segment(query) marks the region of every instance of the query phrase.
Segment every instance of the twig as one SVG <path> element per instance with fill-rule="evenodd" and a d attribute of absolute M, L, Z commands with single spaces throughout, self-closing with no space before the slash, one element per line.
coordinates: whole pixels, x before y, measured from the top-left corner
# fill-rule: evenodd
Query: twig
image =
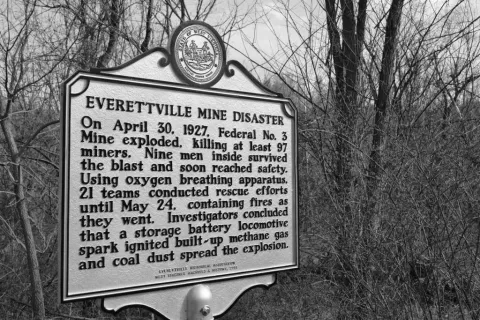
<path fill-rule="evenodd" d="M 74 316 L 57 313 L 50 311 L 46 310 L 47 313 L 54 316 L 58 316 L 70 319 L 81 320 L 95 320 L 92 318 L 78 317 Z M 32 308 L 31 305 L 18 301 L 13 298 L 10 298 L 10 300 L 16 303 L 27 307 Z"/>
<path fill-rule="evenodd" d="M 28 147 L 29 145 L 37 136 L 39 134 L 46 128 L 51 125 L 53 125 L 59 123 L 59 120 L 55 120 L 41 126 L 27 141 L 18 152 L 16 156 L 19 158 L 21 157 L 21 156 L 25 151 Z"/>

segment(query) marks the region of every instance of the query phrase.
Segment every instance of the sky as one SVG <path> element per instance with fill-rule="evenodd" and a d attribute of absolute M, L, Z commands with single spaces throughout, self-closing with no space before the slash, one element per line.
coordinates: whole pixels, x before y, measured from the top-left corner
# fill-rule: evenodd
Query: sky
<path fill-rule="evenodd" d="M 296 36 L 292 29 L 287 30 L 285 17 L 290 16 L 298 26 L 306 21 L 309 9 L 313 12 L 317 25 L 324 23 L 324 0 L 283 0 L 279 1 L 245 0 L 220 0 L 210 20 L 214 21 L 229 14 L 235 3 L 241 2 L 241 7 L 245 9 L 254 6 L 255 10 L 248 10 L 248 20 L 257 22 L 248 25 L 240 31 L 235 32 L 228 40 L 230 46 L 227 50 L 227 60 L 238 60 L 260 78 L 265 76 L 265 72 L 251 63 L 251 60 L 265 63 L 265 58 L 284 59 L 288 58 L 278 49 L 289 40 L 300 44 L 300 37 Z M 427 0 L 431 14 L 442 5 L 445 11 L 456 5 L 460 0 Z M 470 7 L 475 17 L 480 16 L 480 0 L 463 0 L 465 5 Z M 375 9 L 372 3 L 381 2 L 390 5 L 391 0 L 374 0 L 369 2 L 369 14 Z M 404 15 L 409 13 L 404 9 Z M 305 29 L 299 31 L 305 34 Z M 252 41 L 257 49 L 252 47 Z M 264 52 L 264 57 L 258 51 Z M 410 0 L 414 3 L 419 0 Z M 406 15 L 403 19 L 409 19 Z M 290 39 L 286 36 L 290 34 Z"/>
<path fill-rule="evenodd" d="M 218 0 L 207 22 L 212 25 L 216 25 L 234 12 L 235 6 L 239 6 L 239 15 L 247 14 L 243 21 L 244 27 L 240 30 L 233 32 L 228 39 L 224 39 L 229 45 L 227 49 L 227 60 L 238 60 L 261 79 L 266 74 L 257 66 L 250 62 L 264 63 L 270 59 L 283 60 L 289 58 L 280 50 L 289 40 L 297 45 L 302 41 L 291 29 L 287 29 L 286 16 L 290 19 L 289 24 L 294 23 L 300 25 L 299 32 L 306 35 L 305 24 L 311 9 L 317 25 L 324 24 L 324 0 Z M 449 6 L 453 6 L 460 0 L 427 0 L 433 8 L 447 1 Z M 480 15 L 480 0 L 465 0 L 472 8 L 476 16 Z M 4 11 L 8 1 L 12 4 L 20 0 L 0 0 L 0 14 Z M 379 2 L 390 4 L 391 0 L 369 0 L 369 10 L 375 9 L 372 3 Z M 194 12 L 198 0 L 190 1 L 186 2 L 188 6 L 192 6 L 189 11 Z M 409 0 L 414 3 L 420 0 Z"/>
<path fill-rule="evenodd" d="M 252 22 L 242 29 L 233 33 L 231 37 L 227 40 L 229 44 L 227 48 L 227 60 L 236 60 L 242 63 L 249 69 L 254 69 L 256 65 L 251 63 L 251 60 L 258 62 L 264 61 L 266 57 L 281 58 L 278 48 L 280 42 L 288 42 L 285 16 L 288 8 L 288 15 L 297 19 L 305 19 L 306 17 L 302 1 L 297 0 L 293 1 L 261 1 L 247 0 L 242 2 L 242 7 L 250 7 L 254 6 L 255 10 L 249 10 L 247 21 Z M 213 15 L 212 20 L 226 15 L 228 10 L 230 10 L 231 6 L 223 6 Z M 260 68 L 256 68 L 257 76 L 263 76 L 264 72 Z M 293 36 L 294 40 L 299 41 L 298 37 Z M 265 53 L 263 57 L 258 51 Z M 287 2 L 282 6 L 280 2 Z M 252 47 L 252 42 L 255 47 Z"/>

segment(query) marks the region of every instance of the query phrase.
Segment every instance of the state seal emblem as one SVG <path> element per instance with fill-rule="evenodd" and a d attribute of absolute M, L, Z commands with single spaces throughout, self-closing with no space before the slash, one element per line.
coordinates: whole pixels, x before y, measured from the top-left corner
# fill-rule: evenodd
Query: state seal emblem
<path fill-rule="evenodd" d="M 212 27 L 205 23 L 200 21 L 190 21 L 179 26 L 175 31 L 172 37 L 170 47 L 170 51 L 173 56 L 173 67 L 177 75 L 188 83 L 195 86 L 206 87 L 210 86 L 219 81 L 223 74 L 226 59 L 225 54 L 225 47 L 219 35 Z"/>

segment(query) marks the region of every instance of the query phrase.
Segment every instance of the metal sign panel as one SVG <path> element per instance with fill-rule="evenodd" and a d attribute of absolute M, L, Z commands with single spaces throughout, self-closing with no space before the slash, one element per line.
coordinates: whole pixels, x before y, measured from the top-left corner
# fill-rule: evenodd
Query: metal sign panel
<path fill-rule="evenodd" d="M 298 267 L 297 177 L 297 112 L 288 99 L 266 95 L 215 89 L 197 88 L 167 82 L 104 74 L 79 72 L 64 83 L 63 136 L 62 199 L 61 220 L 62 230 L 61 267 L 62 301 L 68 301 L 113 295 L 270 273 Z"/>

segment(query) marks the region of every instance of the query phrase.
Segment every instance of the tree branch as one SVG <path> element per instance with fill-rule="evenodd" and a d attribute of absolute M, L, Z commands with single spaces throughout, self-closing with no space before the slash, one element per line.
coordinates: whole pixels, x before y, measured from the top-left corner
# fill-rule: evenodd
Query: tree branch
<path fill-rule="evenodd" d="M 55 120 L 41 126 L 23 145 L 16 155 L 16 157 L 20 158 L 21 156 L 29 146 L 32 141 L 46 128 L 52 125 L 59 123 L 59 120 Z"/>
<path fill-rule="evenodd" d="M 141 52 L 146 52 L 148 49 L 148 45 L 150 41 L 152 32 L 151 22 L 153 13 L 152 7 L 153 5 L 153 0 L 149 0 L 148 4 L 146 20 L 146 26 L 145 37 L 140 47 Z"/>
<path fill-rule="evenodd" d="M 116 0 L 112 0 L 109 15 L 110 15 L 109 32 L 109 41 L 106 49 L 103 55 L 98 59 L 97 66 L 98 68 L 102 68 L 107 66 L 112 57 L 119 35 L 118 31 L 120 23 L 120 12 L 121 2 Z"/>

